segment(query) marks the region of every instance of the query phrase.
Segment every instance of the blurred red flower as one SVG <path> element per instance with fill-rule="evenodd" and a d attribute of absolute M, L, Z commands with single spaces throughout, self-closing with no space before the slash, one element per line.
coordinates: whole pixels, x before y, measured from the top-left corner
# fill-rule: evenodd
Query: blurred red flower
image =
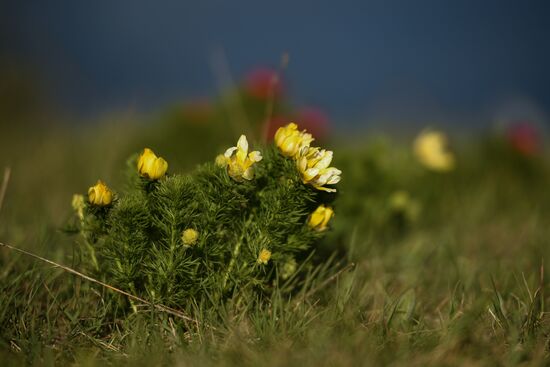
<path fill-rule="evenodd" d="M 272 96 L 277 97 L 281 95 L 283 91 L 283 86 L 278 74 L 275 70 L 268 68 L 257 68 L 248 73 L 244 82 L 244 89 L 246 93 L 255 98 L 264 100 L 269 98 Z"/>
<path fill-rule="evenodd" d="M 525 121 L 512 124 L 506 132 L 506 137 L 512 148 L 518 152 L 526 156 L 534 156 L 539 152 L 541 143 L 538 129 L 532 124 L 526 121 Z"/>
<path fill-rule="evenodd" d="M 328 117 L 321 109 L 314 107 L 305 107 L 298 110 L 293 121 L 297 123 L 300 129 L 304 129 L 313 135 L 314 138 L 319 139 L 324 139 L 327 135 L 329 128 L 329 121 Z"/>

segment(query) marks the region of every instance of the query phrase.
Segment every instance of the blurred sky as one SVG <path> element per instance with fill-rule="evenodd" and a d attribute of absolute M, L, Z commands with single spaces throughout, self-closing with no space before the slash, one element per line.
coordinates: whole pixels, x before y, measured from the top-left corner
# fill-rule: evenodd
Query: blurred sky
<path fill-rule="evenodd" d="M 516 104 L 521 108 L 537 110 L 540 116 L 550 111 L 550 1 L 446 1 L 438 0 L 418 1 L 402 0 L 370 1 L 362 0 L 340 1 L 239 1 L 235 0 L 165 1 L 122 0 L 116 1 L 77 1 L 73 0 L 41 1 L 0 0 L 1 54 L 37 71 L 46 84 L 46 90 L 69 110 L 88 116 L 101 114 L 111 109 L 135 108 L 150 110 L 187 97 L 216 95 L 218 84 L 212 66 L 213 54 L 222 49 L 235 80 L 257 65 L 277 66 L 283 52 L 289 52 L 290 61 L 286 76 L 295 102 L 324 107 L 333 119 L 355 121 L 370 119 L 434 119 L 452 116 L 462 119 L 482 120 L 498 112 L 499 106 Z"/>

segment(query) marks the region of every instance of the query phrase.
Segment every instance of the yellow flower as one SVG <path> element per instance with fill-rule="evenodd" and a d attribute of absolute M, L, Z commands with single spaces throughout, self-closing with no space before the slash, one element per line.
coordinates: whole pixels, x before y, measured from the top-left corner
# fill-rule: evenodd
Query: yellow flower
<path fill-rule="evenodd" d="M 298 154 L 297 159 L 297 165 L 303 181 L 305 183 L 313 185 L 316 189 L 334 193 L 337 189 L 324 187 L 324 185 L 329 185 L 338 183 L 342 177 L 340 177 L 341 171 L 338 169 L 333 167 L 329 167 L 333 157 L 333 152 L 315 147 L 303 147 Z"/>
<path fill-rule="evenodd" d="M 298 126 L 294 123 L 290 122 L 287 126 L 281 127 L 276 131 L 274 139 L 276 144 L 280 150 L 282 154 L 288 157 L 294 157 L 297 155 L 301 148 L 309 146 L 314 139 L 311 134 L 306 133 L 305 130 L 301 132 L 297 130 Z"/>
<path fill-rule="evenodd" d="M 137 167 L 140 175 L 144 177 L 148 178 L 152 180 L 158 180 L 164 176 L 168 168 L 168 164 L 162 157 L 157 157 L 153 151 L 149 148 L 145 148 L 143 152 L 140 156 L 138 160 Z"/>
<path fill-rule="evenodd" d="M 198 233 L 195 229 L 189 228 L 185 230 L 184 230 L 182 234 L 182 240 L 185 246 L 191 246 L 193 245 L 197 242 L 199 234 Z"/>
<path fill-rule="evenodd" d="M 254 163 L 261 161 L 262 157 L 260 151 L 253 151 L 248 154 L 248 142 L 245 135 L 241 135 L 239 139 L 236 147 L 232 147 L 226 150 L 224 154 L 227 164 L 228 173 L 235 181 L 242 181 L 243 179 L 250 180 L 254 177 Z"/>
<path fill-rule="evenodd" d="M 455 161 L 453 155 L 447 148 L 447 138 L 443 133 L 435 131 L 424 131 L 414 141 L 413 149 L 416 156 L 423 165 L 432 170 L 443 172 L 453 170 Z"/>
<path fill-rule="evenodd" d="M 100 180 L 98 180 L 95 186 L 90 187 L 88 191 L 88 199 L 91 204 L 98 206 L 106 206 L 112 203 L 112 191 Z"/>
<path fill-rule="evenodd" d="M 259 255 L 257 259 L 257 263 L 260 264 L 266 265 L 270 259 L 271 257 L 271 251 L 268 250 L 264 248 L 264 249 L 261 250 Z"/>
<path fill-rule="evenodd" d="M 84 196 L 80 194 L 74 194 L 72 200 L 72 206 L 73 208 L 76 212 L 81 221 L 84 217 L 84 209 L 85 207 Z"/>
<path fill-rule="evenodd" d="M 320 205 L 311 215 L 308 222 L 309 227 L 318 231 L 323 231 L 327 228 L 327 224 L 334 214 L 334 211 L 329 207 L 325 207 L 324 205 Z"/>

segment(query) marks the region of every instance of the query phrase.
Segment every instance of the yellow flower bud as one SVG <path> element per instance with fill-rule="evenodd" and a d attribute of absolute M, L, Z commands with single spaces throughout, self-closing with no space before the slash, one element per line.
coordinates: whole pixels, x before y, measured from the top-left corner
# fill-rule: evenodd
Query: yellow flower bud
<path fill-rule="evenodd" d="M 168 168 L 168 164 L 162 157 L 157 157 L 153 151 L 149 148 L 145 148 L 143 152 L 140 156 L 138 160 L 137 166 L 139 174 L 144 177 L 148 178 L 152 180 L 158 180 L 164 176 Z"/>
<path fill-rule="evenodd" d="M 283 155 L 289 157 L 295 157 L 298 153 L 300 149 L 304 147 L 309 146 L 314 139 L 311 134 L 306 133 L 305 130 L 301 132 L 297 130 L 298 126 L 294 123 L 289 123 L 287 126 L 281 127 L 276 131 L 274 139 L 277 146 Z"/>
<path fill-rule="evenodd" d="M 74 194 L 72 200 L 72 206 L 73 208 L 76 212 L 81 221 L 84 217 L 84 209 L 85 207 L 84 196 L 80 194 Z"/>
<path fill-rule="evenodd" d="M 218 154 L 220 155 L 216 156 L 215 163 L 218 167 L 223 168 L 227 166 L 228 164 L 228 159 L 222 154 Z"/>
<path fill-rule="evenodd" d="M 325 207 L 324 205 L 320 205 L 311 215 L 308 222 L 309 227 L 318 231 L 323 231 L 327 228 L 327 224 L 334 214 L 334 211 L 329 207 Z"/>
<path fill-rule="evenodd" d="M 195 229 L 189 228 L 185 230 L 184 230 L 182 234 L 182 240 L 184 244 L 184 245 L 189 246 L 196 244 L 199 235 L 197 231 Z"/>
<path fill-rule="evenodd" d="M 257 263 L 260 264 L 266 265 L 270 259 L 271 257 L 271 251 L 268 250 L 264 248 L 260 252 L 257 259 Z"/>
<path fill-rule="evenodd" d="M 93 205 L 100 206 L 106 206 L 111 204 L 113 195 L 111 190 L 100 180 L 98 180 L 95 186 L 90 187 L 88 191 L 88 198 L 89 202 Z"/>
<path fill-rule="evenodd" d="M 454 156 L 447 148 L 447 138 L 443 133 L 435 131 L 424 131 L 415 139 L 413 149 L 416 156 L 423 165 L 429 169 L 442 172 L 453 170 L 455 161 Z"/>
<path fill-rule="evenodd" d="M 284 280 L 288 279 L 291 276 L 296 272 L 297 266 L 296 260 L 292 258 L 289 260 L 283 265 L 281 273 L 281 278 Z"/>

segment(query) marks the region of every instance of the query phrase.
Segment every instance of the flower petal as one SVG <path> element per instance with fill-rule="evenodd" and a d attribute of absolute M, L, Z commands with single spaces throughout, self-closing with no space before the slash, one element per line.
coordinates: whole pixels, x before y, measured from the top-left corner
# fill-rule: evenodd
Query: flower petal
<path fill-rule="evenodd" d="M 339 181 L 340 183 L 341 177 L 338 175 L 334 175 L 327 180 L 327 184 L 337 184 Z"/>
<path fill-rule="evenodd" d="M 307 181 L 311 181 L 314 177 L 318 175 L 319 171 L 318 169 L 314 168 L 310 168 L 303 172 L 303 178 Z"/>
<path fill-rule="evenodd" d="M 259 151 L 254 151 L 250 153 L 249 152 L 248 158 L 254 162 L 258 162 L 262 160 L 263 157 Z"/>
<path fill-rule="evenodd" d="M 329 188 L 321 186 L 314 186 L 316 189 L 327 192 L 336 192 L 336 189 L 333 188 Z"/>
<path fill-rule="evenodd" d="M 245 135 L 241 135 L 237 143 L 237 148 L 240 150 L 244 151 L 245 155 L 245 157 L 248 152 L 248 143 L 247 139 Z"/>
<path fill-rule="evenodd" d="M 224 154 L 224 155 L 226 158 L 230 158 L 233 154 L 238 148 L 236 147 L 230 147 L 232 148 L 228 148 Z"/>
<path fill-rule="evenodd" d="M 317 163 L 315 166 L 317 167 L 315 168 L 323 169 L 327 168 L 330 164 L 333 158 L 333 152 L 331 151 L 323 151 L 323 153 L 324 153 L 322 157 Z"/>
<path fill-rule="evenodd" d="M 246 179 L 247 180 L 252 180 L 254 176 L 254 171 L 253 167 L 249 167 L 243 172 L 242 177 Z"/>

